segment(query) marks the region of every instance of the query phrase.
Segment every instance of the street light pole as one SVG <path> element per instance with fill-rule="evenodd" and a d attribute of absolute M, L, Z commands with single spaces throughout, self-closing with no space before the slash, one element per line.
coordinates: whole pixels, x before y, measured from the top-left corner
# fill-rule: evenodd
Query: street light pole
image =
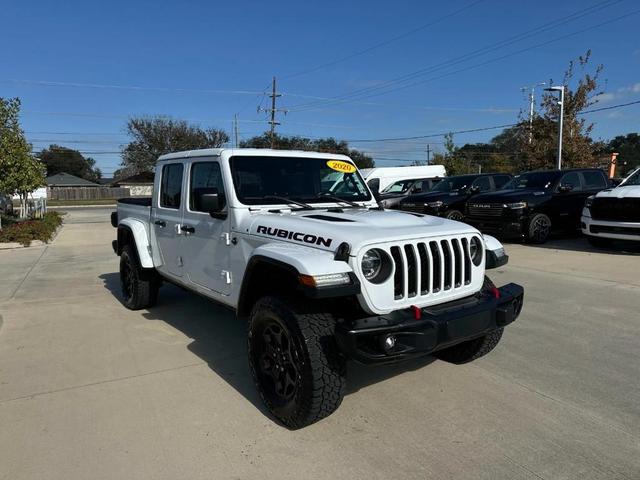
<path fill-rule="evenodd" d="M 558 103 L 560 108 L 558 125 L 558 143 L 556 165 L 556 169 L 561 170 L 562 168 L 562 154 L 563 132 L 564 103 L 565 90 L 565 86 L 554 86 L 544 89 L 547 91 L 556 91 L 560 92 L 560 97 Z"/>

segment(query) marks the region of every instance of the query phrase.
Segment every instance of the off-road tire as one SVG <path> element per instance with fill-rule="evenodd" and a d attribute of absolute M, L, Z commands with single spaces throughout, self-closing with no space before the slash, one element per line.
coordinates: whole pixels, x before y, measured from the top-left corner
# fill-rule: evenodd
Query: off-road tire
<path fill-rule="evenodd" d="M 529 221 L 527 228 L 526 237 L 528 242 L 534 244 L 543 244 L 550 238 L 552 225 L 550 218 L 546 214 L 538 213 L 533 215 Z M 546 224 L 546 229 L 542 226 Z"/>
<path fill-rule="evenodd" d="M 481 337 L 461 343 L 435 353 L 436 357 L 448 362 L 456 364 L 462 364 L 470 362 L 487 354 L 497 346 L 503 334 L 503 328 L 500 328 Z M 489 277 L 485 275 L 481 294 L 489 294 L 495 285 Z"/>
<path fill-rule="evenodd" d="M 454 210 L 448 210 L 445 214 L 445 218 L 452 220 L 459 221 L 463 221 L 464 219 L 464 214 L 458 210 L 452 209 Z"/>
<path fill-rule="evenodd" d="M 256 386 L 264 403 L 268 409 L 282 424 L 291 429 L 298 429 L 318 421 L 332 414 L 342 402 L 346 384 L 346 364 L 335 343 L 334 335 L 336 322 L 332 314 L 311 311 L 296 304 L 282 299 L 266 296 L 257 301 L 253 308 L 249 319 L 248 332 L 248 352 L 250 369 Z M 263 337 L 269 325 L 276 325 L 284 328 L 289 336 L 293 353 L 290 358 L 295 358 L 297 379 L 291 398 L 285 399 L 276 393 L 275 381 L 265 371 L 263 360 L 265 355 L 267 342 Z"/>
<path fill-rule="evenodd" d="M 156 302 L 160 283 L 157 278 L 155 272 L 145 272 L 139 264 L 136 253 L 131 245 L 125 245 L 120 256 L 120 276 L 123 300 L 123 304 L 130 310 L 137 310 L 152 307 Z"/>
<path fill-rule="evenodd" d="M 594 247 L 599 248 L 605 248 L 610 247 L 612 243 L 612 239 L 600 237 L 591 236 L 587 236 L 587 239 L 590 244 Z"/>

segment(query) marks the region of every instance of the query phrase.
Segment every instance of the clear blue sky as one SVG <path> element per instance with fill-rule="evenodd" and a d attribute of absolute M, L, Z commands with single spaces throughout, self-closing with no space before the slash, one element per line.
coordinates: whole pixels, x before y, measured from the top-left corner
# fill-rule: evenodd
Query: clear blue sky
<path fill-rule="evenodd" d="M 640 38 L 637 30 L 640 6 L 636 1 L 561 1 L 454 0 L 446 2 L 404 1 L 394 2 L 370 1 L 204 1 L 160 2 L 156 1 L 58 2 L 5 0 L 2 7 L 3 20 L 0 35 L 0 97 L 19 96 L 23 102 L 23 126 L 35 150 L 54 142 L 91 153 L 108 177 L 120 162 L 116 153 L 127 138 L 122 133 L 128 116 L 163 114 L 230 131 L 234 113 L 239 113 L 241 138 L 266 130 L 265 113 L 255 113 L 273 74 L 279 78 L 280 106 L 292 108 L 278 131 L 284 133 L 352 139 L 380 138 L 445 132 L 512 123 L 527 100 L 519 88 L 537 82 L 560 79 L 569 60 L 592 48 L 594 64 L 603 62 L 607 93 L 598 107 L 640 100 Z M 442 149 L 442 137 L 425 140 L 352 144 L 374 154 L 379 165 L 390 165 L 417 158 L 424 159 L 427 142 L 434 150 Z M 596 125 L 593 136 L 604 138 L 640 129 L 640 104 L 589 115 Z M 304 96 L 330 98 L 378 86 L 356 102 L 322 102 L 296 108 L 319 100 Z M 489 140 L 498 130 L 454 136 L 457 144 Z M 419 70 L 425 71 L 405 83 L 384 83 Z M 539 45 L 581 30 L 582 32 L 545 45 Z M 590 28 L 616 18 L 621 19 L 596 28 Z M 371 49 L 339 63 L 335 61 Z M 482 48 L 495 45 L 492 52 Z"/>

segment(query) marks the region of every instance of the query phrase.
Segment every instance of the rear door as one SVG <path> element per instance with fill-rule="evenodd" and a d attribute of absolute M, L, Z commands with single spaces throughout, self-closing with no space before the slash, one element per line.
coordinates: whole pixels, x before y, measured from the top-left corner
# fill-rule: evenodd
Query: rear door
<path fill-rule="evenodd" d="M 162 263 L 158 268 L 162 271 L 175 276 L 182 276 L 183 268 L 183 262 L 180 252 L 180 244 L 182 237 L 181 225 L 183 200 L 184 166 L 182 162 L 164 163 L 160 172 L 160 189 L 156 205 L 153 206 L 153 213 L 151 219 L 154 232 Z"/>
<path fill-rule="evenodd" d="M 198 195 L 202 193 L 217 193 L 223 204 L 223 213 L 229 211 L 226 202 L 225 187 L 220 164 L 217 160 L 192 161 L 189 168 L 188 189 L 188 198 L 185 204 L 184 213 L 182 222 L 185 233 L 183 237 L 182 250 L 188 280 L 195 285 L 226 295 L 230 292 L 232 278 L 229 269 L 229 260 L 230 236 L 228 215 L 224 218 L 212 218 L 209 214 L 201 209 L 198 203 Z"/>

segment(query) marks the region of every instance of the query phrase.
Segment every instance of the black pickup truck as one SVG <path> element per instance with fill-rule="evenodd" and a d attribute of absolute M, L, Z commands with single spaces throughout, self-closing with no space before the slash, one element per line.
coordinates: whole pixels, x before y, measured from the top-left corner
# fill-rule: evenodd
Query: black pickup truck
<path fill-rule="evenodd" d="M 610 186 L 609 181 L 601 169 L 572 169 L 568 170 L 536 171 L 524 173 L 515 177 L 500 191 L 475 196 L 467 205 L 465 221 L 483 232 L 504 238 L 513 238 L 524 239 L 532 243 L 544 243 L 553 231 L 575 231 L 579 229 L 581 214 L 586 198 Z"/>

